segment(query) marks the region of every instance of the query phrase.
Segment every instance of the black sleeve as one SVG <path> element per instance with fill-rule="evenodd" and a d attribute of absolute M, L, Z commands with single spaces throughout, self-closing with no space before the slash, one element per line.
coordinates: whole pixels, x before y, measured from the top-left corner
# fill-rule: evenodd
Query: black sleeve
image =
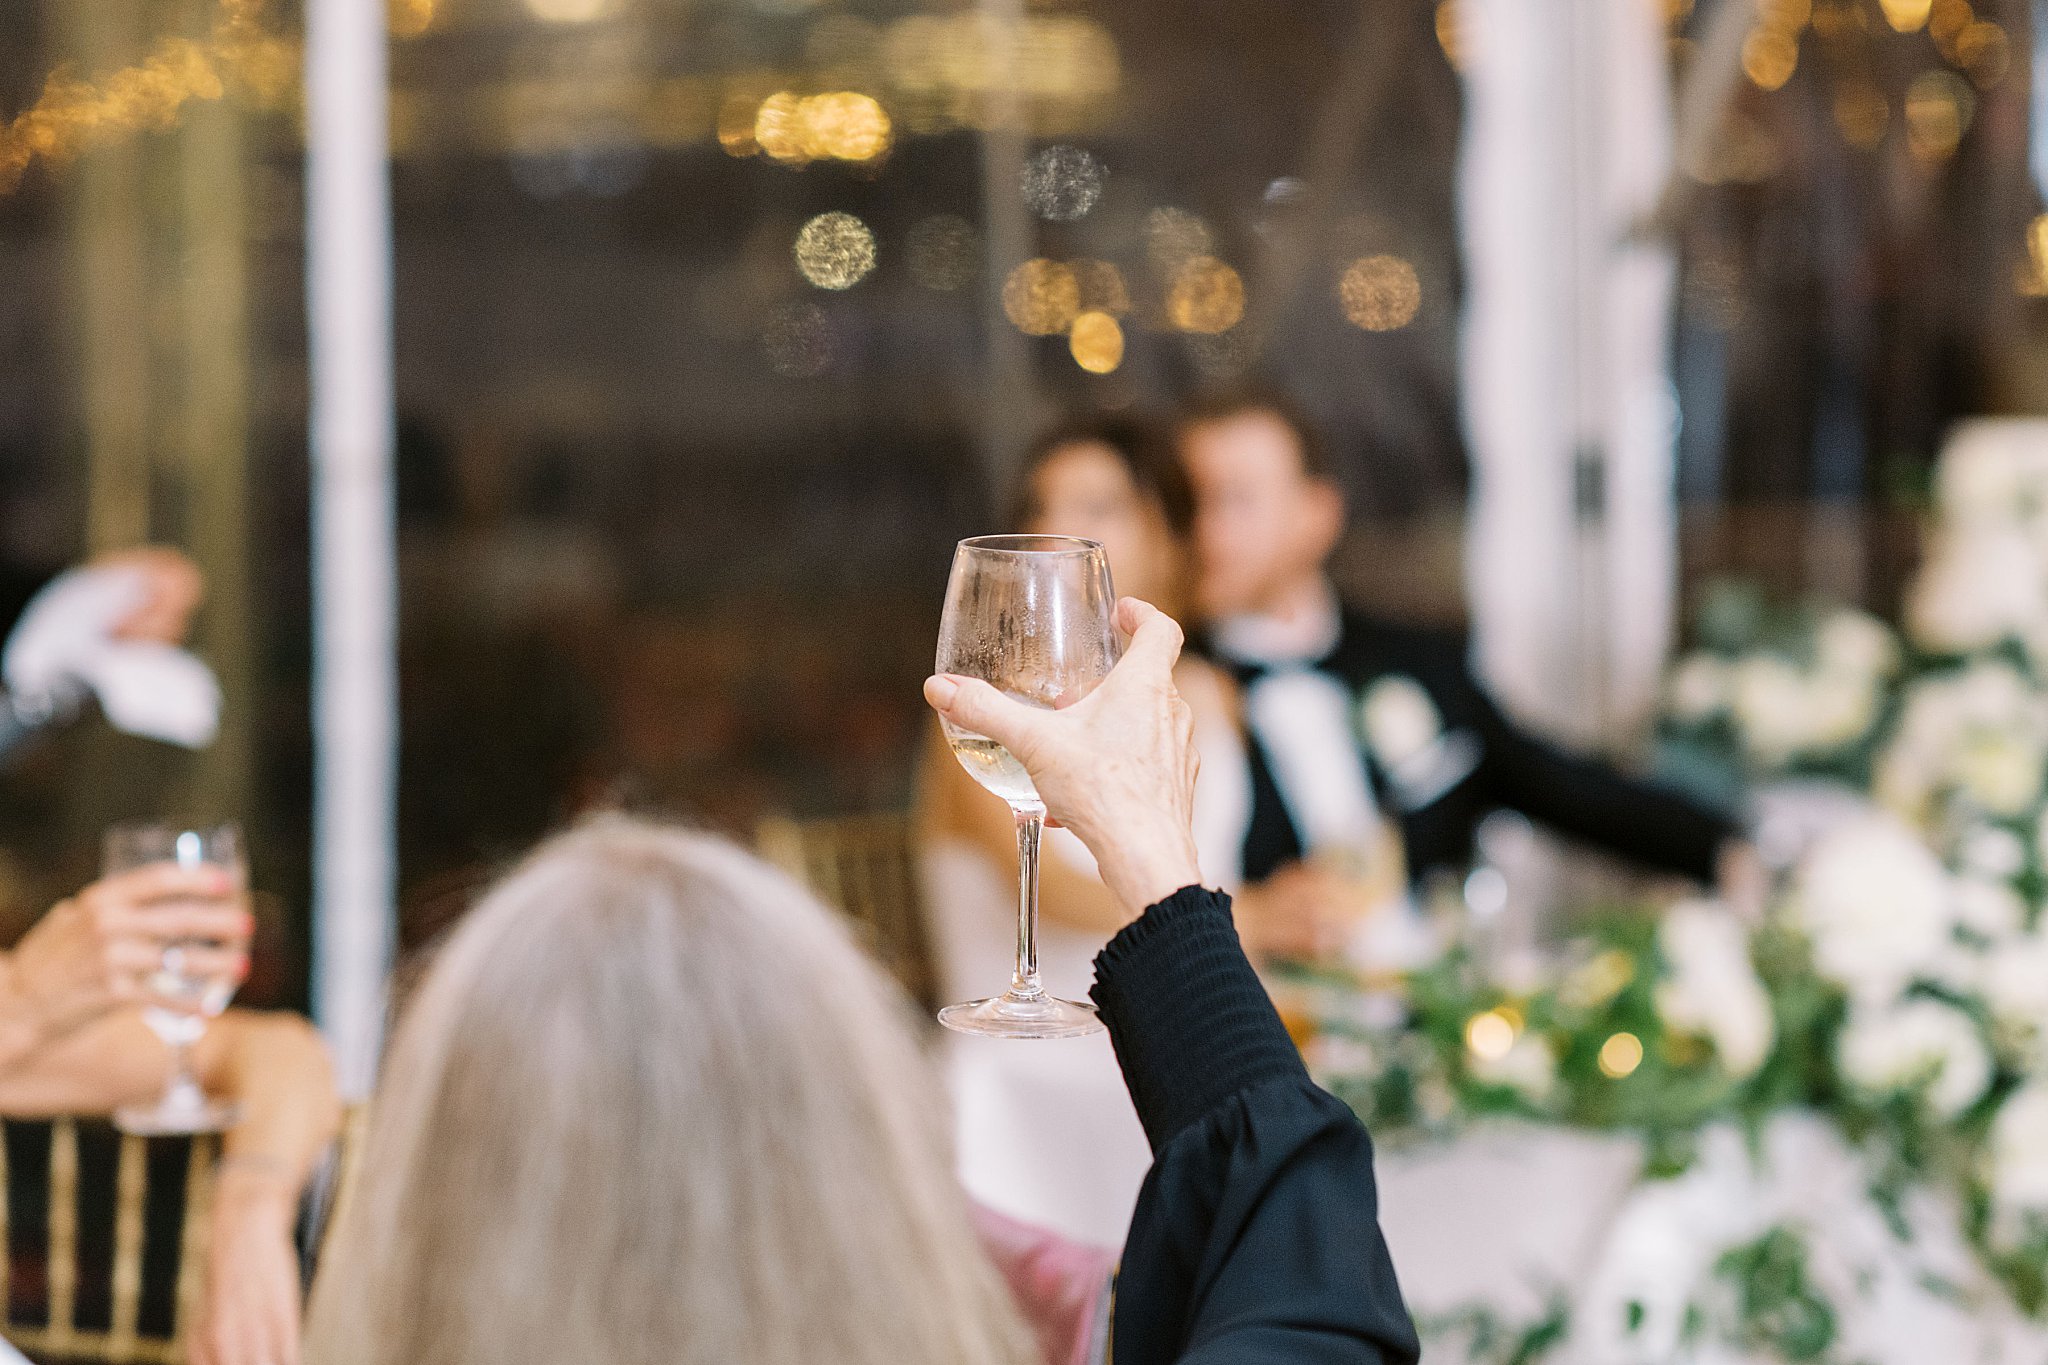
<path fill-rule="evenodd" d="M 1475 682 L 1470 682 L 1484 751 L 1482 774 L 1494 803 L 1518 811 L 1555 830 L 1638 863 L 1710 883 L 1715 879 L 1720 849 L 1740 828 L 1730 816 L 1703 806 L 1669 789 L 1624 775 L 1604 763 L 1577 756 L 1536 737 L 1509 719 Z"/>
<path fill-rule="evenodd" d="M 1093 992 L 1156 1156 L 1135 1211 L 1116 1285 L 1111 1357 L 1121 1365 L 1411 1365 L 1420 1351 L 1379 1226 L 1371 1141 L 1350 1109 L 1315 1086 L 1239 945 L 1225 895 L 1191 886 L 1152 907 L 1099 955 Z"/>

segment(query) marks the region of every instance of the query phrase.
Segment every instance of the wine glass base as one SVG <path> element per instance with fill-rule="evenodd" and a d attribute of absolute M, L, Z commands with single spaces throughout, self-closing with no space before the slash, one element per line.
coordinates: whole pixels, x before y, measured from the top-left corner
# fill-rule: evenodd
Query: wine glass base
<path fill-rule="evenodd" d="M 999 997 L 948 1006 L 937 1014 L 941 1025 L 958 1032 L 982 1036 L 1018 1039 L 1053 1039 L 1079 1037 L 1103 1031 L 1103 1026 L 1093 1005 L 1059 999 L 1048 995 L 1026 998 L 1008 994 Z"/>
<path fill-rule="evenodd" d="M 220 1132 L 232 1127 L 241 1115 L 237 1105 L 201 1098 L 193 1099 L 180 1098 L 174 1095 L 157 1104 L 124 1107 L 115 1111 L 112 1123 L 123 1133 L 140 1136 L 170 1136 Z"/>

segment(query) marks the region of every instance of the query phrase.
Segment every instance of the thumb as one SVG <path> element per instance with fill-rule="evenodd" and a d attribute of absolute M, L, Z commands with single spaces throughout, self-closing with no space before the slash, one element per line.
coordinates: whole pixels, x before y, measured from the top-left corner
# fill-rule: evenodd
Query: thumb
<path fill-rule="evenodd" d="M 985 681 L 953 675 L 937 675 L 927 679 L 923 692 L 928 703 L 948 722 L 999 742 L 1020 758 L 1045 713 L 1006 697 Z"/>

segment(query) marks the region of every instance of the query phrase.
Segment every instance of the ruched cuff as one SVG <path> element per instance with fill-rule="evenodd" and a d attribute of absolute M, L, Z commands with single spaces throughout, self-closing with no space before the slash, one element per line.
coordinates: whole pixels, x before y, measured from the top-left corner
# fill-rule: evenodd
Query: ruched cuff
<path fill-rule="evenodd" d="M 1232 920 L 1228 895 L 1191 885 L 1155 905 L 1117 935 L 1096 958 L 1096 981 L 1090 992 L 1107 1027 L 1140 1118 L 1155 1153 L 1180 1131 L 1243 1089 L 1280 1076 L 1308 1077 L 1301 1058 L 1243 951 Z"/>

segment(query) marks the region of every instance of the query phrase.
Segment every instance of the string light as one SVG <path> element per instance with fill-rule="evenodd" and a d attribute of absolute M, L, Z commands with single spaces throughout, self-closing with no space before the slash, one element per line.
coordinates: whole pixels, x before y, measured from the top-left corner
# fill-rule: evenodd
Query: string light
<path fill-rule="evenodd" d="M 1996 23 L 1982 21 L 1972 23 L 1959 34 L 1955 42 L 1956 58 L 1978 88 L 1988 90 L 2002 82 L 2010 70 L 2011 62 L 2010 44 L 2004 29 Z"/>
<path fill-rule="evenodd" d="M 800 98 L 790 91 L 779 91 L 762 100 L 755 117 L 751 138 L 758 150 L 783 163 L 800 166 L 814 160 L 833 159 L 857 163 L 873 161 L 889 151 L 893 130 L 888 114 L 872 96 L 843 90 Z"/>
<path fill-rule="evenodd" d="M 1751 32 L 1745 40 L 1742 51 L 1743 71 L 1758 88 L 1773 92 L 1783 87 L 1796 70 L 1799 53 L 1797 39 L 1776 28 L 1760 28 Z"/>
<path fill-rule="evenodd" d="M 1928 71 L 1915 78 L 1908 89 L 1904 109 L 1909 147 L 1914 157 L 1924 165 L 1934 165 L 1954 155 L 1974 117 L 1975 98 L 1969 86 L 1951 71 Z"/>
<path fill-rule="evenodd" d="M 1040 152 L 1027 163 L 1020 176 L 1020 187 L 1026 203 L 1040 217 L 1053 221 L 1073 221 L 1085 216 L 1101 198 L 1108 171 L 1099 159 L 1083 149 L 1066 145 L 1055 145 Z"/>
<path fill-rule="evenodd" d="M 1366 257 L 1351 263 L 1344 271 L 1338 283 L 1338 297 L 1346 318 L 1361 329 L 1377 332 L 1397 330 L 1413 320 L 1421 304 L 1421 286 L 1413 266 L 1399 257 L 1383 254 Z"/>
<path fill-rule="evenodd" d="M 1213 235 L 1205 222 L 1193 213 L 1171 206 L 1153 208 L 1148 214 L 1144 231 L 1148 258 L 1161 275 L 1170 278 L 1187 260 L 1210 253 L 1213 246 Z"/>
<path fill-rule="evenodd" d="M 1175 276 L 1167 297 L 1167 314 L 1174 326 L 1185 332 L 1215 334 L 1227 331 L 1241 320 L 1246 305 L 1242 278 L 1233 267 L 1215 257 L 1204 255 L 1189 259 Z"/>
<path fill-rule="evenodd" d="M 400 38 L 414 38 L 425 34 L 432 26 L 436 13 L 436 0 L 387 0 L 387 23 L 392 36 Z"/>
<path fill-rule="evenodd" d="M 1927 24 L 1932 8 L 1932 0 L 1880 0 L 1887 23 L 1896 31 L 1902 33 L 1916 32 Z"/>
<path fill-rule="evenodd" d="M 736 158 L 752 157 L 761 150 L 756 137 L 760 100 L 740 92 L 726 96 L 720 107 L 716 124 L 716 134 L 723 151 Z"/>
<path fill-rule="evenodd" d="M 1006 279 L 1002 293 L 1003 310 L 1011 322 L 1027 335 L 1051 336 L 1066 333 L 1080 312 L 1080 285 L 1074 271 L 1065 264 L 1043 258 L 1035 258 L 1018 265 Z"/>
<path fill-rule="evenodd" d="M 1108 374 L 1117 369 L 1123 359 L 1125 344 L 1123 331 L 1116 318 L 1103 311 L 1084 311 L 1074 319 L 1069 338 L 1070 353 L 1079 367 L 1093 374 Z"/>
<path fill-rule="evenodd" d="M 793 251 L 799 270 L 808 281 L 820 288 L 837 291 L 850 288 L 873 271 L 877 258 L 875 238 L 866 224 L 852 214 L 835 211 L 819 215 L 806 223 L 797 236 Z"/>
<path fill-rule="evenodd" d="M 1474 1057 L 1483 1061 L 1497 1061 L 1504 1057 L 1513 1049 L 1517 1031 L 1513 1023 L 1498 1010 L 1476 1014 L 1468 1021 L 1465 1032 L 1466 1047 Z"/>
<path fill-rule="evenodd" d="M 1610 1079 L 1622 1079 L 1632 1074 L 1639 1068 L 1644 1057 L 1644 1049 L 1640 1040 L 1633 1033 L 1621 1032 L 1610 1036 L 1603 1044 L 1598 1056 L 1599 1070 Z"/>
<path fill-rule="evenodd" d="M 1080 307 L 1085 311 L 1101 312 L 1120 318 L 1131 310 L 1129 292 L 1121 271 L 1111 262 L 1095 259 L 1081 259 L 1070 263 L 1078 282 Z"/>

